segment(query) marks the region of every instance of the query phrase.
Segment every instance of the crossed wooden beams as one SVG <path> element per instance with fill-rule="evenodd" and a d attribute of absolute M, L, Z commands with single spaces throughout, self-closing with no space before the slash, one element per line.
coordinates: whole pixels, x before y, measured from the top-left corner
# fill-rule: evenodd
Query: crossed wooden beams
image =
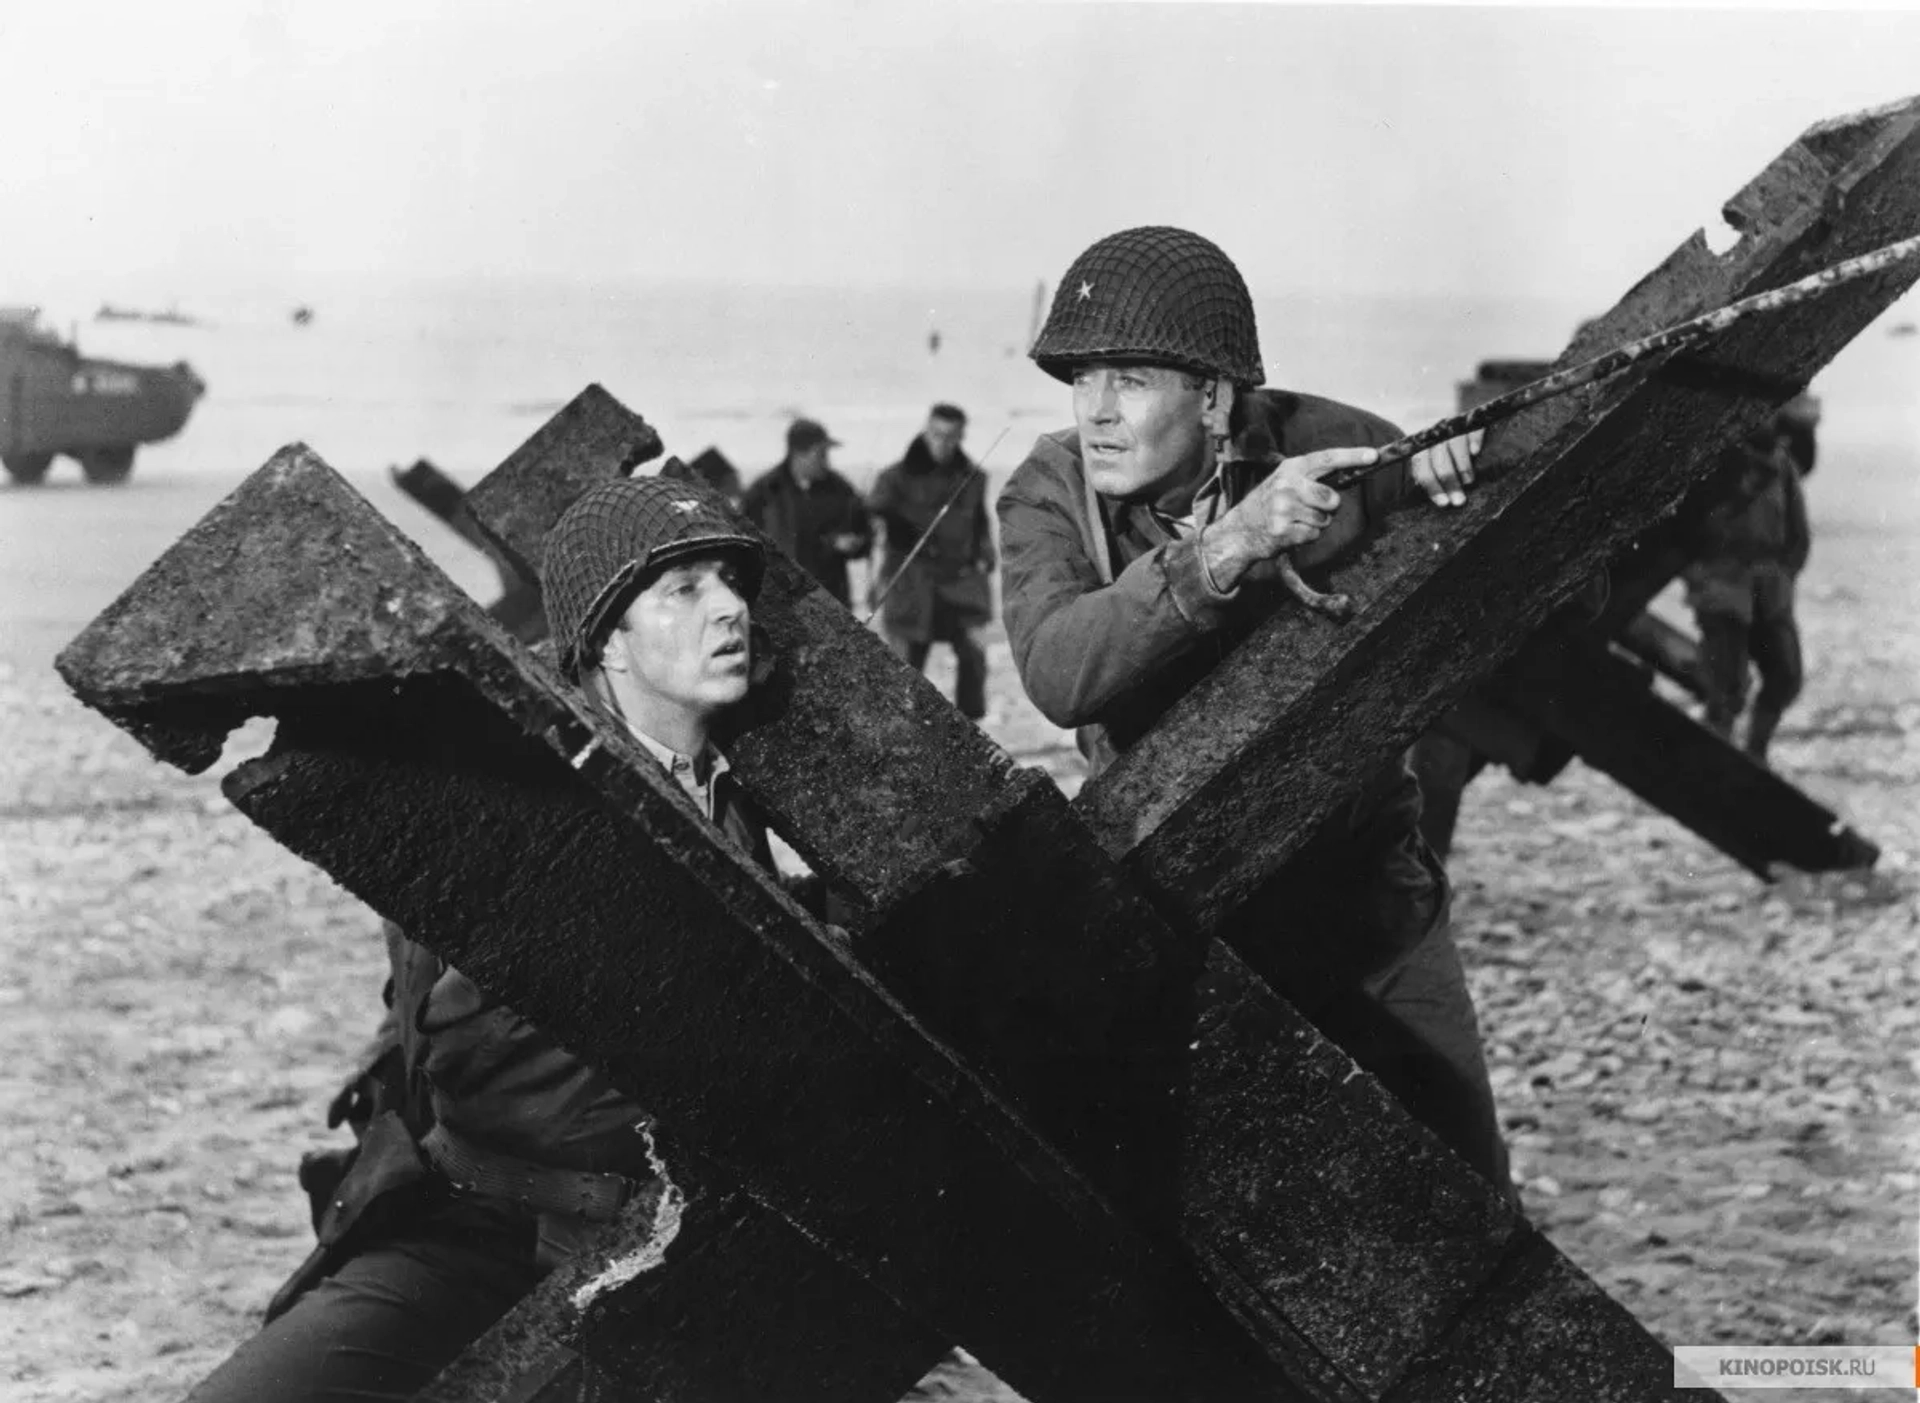
<path fill-rule="evenodd" d="M 1789 781 L 1679 710 L 1652 688 L 1654 675 L 1664 676 L 1696 696 L 1702 695 L 1697 641 L 1645 608 L 1689 563 L 1686 543 L 1692 518 L 1719 503 L 1711 480 L 1694 491 L 1677 512 L 1631 543 L 1608 565 L 1609 596 L 1596 619 L 1579 606 L 1562 607 L 1510 660 L 1443 715 L 1417 755 L 1428 803 L 1421 829 L 1439 852 L 1448 852 L 1461 791 L 1484 762 L 1499 762 L 1525 783 L 1549 784 L 1576 755 L 1686 826 L 1766 881 L 1778 863 L 1809 871 L 1862 868 L 1878 860 L 1879 848 Z M 1482 365 L 1482 379 L 1461 385 L 1461 409 L 1547 372 L 1546 362 L 1489 362 Z"/>
<path fill-rule="evenodd" d="M 1490 438 L 1477 502 L 1461 513 L 1405 515 L 1337 582 L 1369 605 L 1349 624 L 1278 615 L 1074 805 L 1012 762 L 786 561 L 776 562 L 755 612 L 785 664 L 733 758 L 737 773 L 802 854 L 863 909 L 850 943 L 821 930 L 707 826 L 641 750 L 604 724 L 304 447 L 285 449 L 176 545 L 60 657 L 74 690 L 172 763 L 203 769 L 245 715 L 278 717 L 274 747 L 224 782 L 243 812 L 610 1074 L 651 1108 L 677 1193 L 648 1203 L 454 1368 L 494 1385 L 525 1366 L 604 1373 L 636 1397 L 742 1397 L 775 1378 L 789 1397 L 891 1397 L 955 1339 L 1034 1398 L 1641 1399 L 1669 1392 L 1667 1352 L 1207 933 L 1292 853 L 1349 788 L 1531 631 L 1558 596 L 1683 493 L 1716 448 L 1770 408 L 1663 383 L 1650 372 L 1532 412 Z M 1748 236 L 1723 259 L 1688 244 L 1609 316 L 1622 337 L 1920 229 L 1915 103 L 1815 128 L 1735 200 Z M 473 492 L 480 527 L 523 563 L 579 488 L 658 454 L 651 429 L 591 389 Z M 1801 382 L 1907 285 L 1887 276 L 1723 342 L 1719 358 Z"/>
<path fill-rule="evenodd" d="M 1651 689 L 1653 672 L 1682 672 L 1675 661 L 1693 641 L 1650 614 L 1630 621 L 1612 643 L 1598 627 L 1564 619 L 1552 620 L 1478 692 L 1446 716 L 1443 728 L 1529 783 L 1548 783 L 1575 755 L 1672 817 L 1758 876 L 1770 881 L 1778 864 L 1812 872 L 1870 867 L 1880 854 L 1877 846 L 1782 776 L 1702 725 Z"/>
<path fill-rule="evenodd" d="M 1075 801 L 1106 845 L 1154 886 L 1176 889 L 1210 925 L 1303 843 L 1316 816 L 1518 646 L 1579 583 L 1676 506 L 1710 454 L 1771 415 L 1774 404 L 1727 391 L 1726 383 L 1803 384 L 1913 280 L 1903 272 L 1843 301 L 1830 298 L 1732 328 L 1710 352 L 1720 376 L 1667 374 L 1664 364 L 1543 404 L 1489 433 L 1481 460 L 1485 483 L 1457 513 L 1418 515 L 1392 530 L 1372 553 L 1335 573 L 1334 586 L 1371 603 L 1365 617 L 1338 626 L 1302 610 L 1280 613 Z M 1570 353 L 1579 357 L 1912 234 L 1920 214 L 1915 132 L 1920 98 L 1813 126 L 1726 205 L 1741 242 L 1719 256 L 1696 234 L 1583 333 Z M 1203 803 L 1217 820 L 1199 822 Z"/>

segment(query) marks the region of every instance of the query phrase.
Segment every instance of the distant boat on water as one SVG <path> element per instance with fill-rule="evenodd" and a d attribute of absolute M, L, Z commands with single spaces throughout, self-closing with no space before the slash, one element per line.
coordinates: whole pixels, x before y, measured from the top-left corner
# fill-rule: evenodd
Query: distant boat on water
<path fill-rule="evenodd" d="M 301 304 L 292 310 L 291 319 L 295 325 L 304 326 L 311 324 L 314 318 L 314 313 L 311 307 Z"/>
<path fill-rule="evenodd" d="M 1912 321 L 1903 321 L 1889 326 L 1888 335 L 1895 338 L 1910 337 L 1920 334 L 1920 325 Z"/>
<path fill-rule="evenodd" d="M 104 302 L 95 314 L 95 321 L 129 321 L 182 326 L 197 326 L 201 324 L 198 319 L 181 312 L 176 306 L 158 312 L 117 306 Z"/>

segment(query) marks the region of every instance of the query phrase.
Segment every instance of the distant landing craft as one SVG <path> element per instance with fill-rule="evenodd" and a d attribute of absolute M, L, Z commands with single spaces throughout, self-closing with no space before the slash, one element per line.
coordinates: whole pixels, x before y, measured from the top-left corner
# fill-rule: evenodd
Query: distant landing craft
<path fill-rule="evenodd" d="M 95 315 L 95 321 L 132 321 L 181 326 L 200 326 L 198 319 L 183 313 L 176 306 L 156 313 L 137 309 L 118 307 L 111 304 L 102 304 Z"/>
<path fill-rule="evenodd" d="M 1891 325 L 1888 330 L 1889 336 L 1897 338 L 1914 336 L 1920 333 L 1920 326 L 1912 321 L 1904 321 Z"/>
<path fill-rule="evenodd" d="M 102 485 L 123 483 L 130 475 L 137 445 L 169 439 L 182 428 L 206 386 L 184 361 L 169 367 L 140 366 L 83 357 L 76 346 L 37 325 L 38 308 L 0 308 L 0 464 L 17 484 L 32 485 L 43 481 L 56 454 L 75 458 L 89 482 Z"/>
<path fill-rule="evenodd" d="M 302 305 L 295 308 L 291 314 L 291 319 L 294 324 L 300 326 L 307 326 L 313 321 L 314 313 L 310 306 Z"/>

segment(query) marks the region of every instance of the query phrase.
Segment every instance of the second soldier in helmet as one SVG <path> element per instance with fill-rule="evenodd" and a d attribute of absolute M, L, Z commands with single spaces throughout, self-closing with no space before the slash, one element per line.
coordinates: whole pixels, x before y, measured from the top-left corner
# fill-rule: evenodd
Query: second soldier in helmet
<path fill-rule="evenodd" d="M 1129 229 L 1092 244 L 1065 274 L 1032 355 L 1042 369 L 1071 387 L 1075 426 L 1040 437 L 999 498 L 1005 619 L 1016 664 L 1031 699 L 1056 724 L 1074 727 L 1095 774 L 1129 746 L 1269 612 L 1300 605 L 1273 582 L 1282 552 L 1309 571 L 1356 547 L 1390 508 L 1408 500 L 1458 506 L 1473 480 L 1472 443 L 1457 439 L 1341 494 L 1315 480 L 1333 468 L 1369 465 L 1399 431 L 1377 415 L 1309 394 L 1267 389 L 1250 295 L 1234 263 L 1212 242 L 1180 228 Z M 1420 794 L 1404 758 L 1397 758 L 1343 805 L 1290 863 L 1236 913 L 1223 933 L 1261 973 L 1468 1161 L 1509 1193 L 1507 1167 L 1471 1002 L 1448 927 L 1449 888 L 1442 867 L 1417 834 Z M 1218 472 L 1203 416 L 1210 397 L 1231 393 L 1238 429 L 1258 426 L 1278 449 L 1280 464 L 1247 483 Z"/>
<path fill-rule="evenodd" d="M 316 1211 L 317 1247 L 269 1307 L 269 1323 L 194 1390 L 193 1403 L 410 1398 L 563 1260 L 598 1233 L 657 1171 L 646 1110 L 603 1073 L 520 1017 L 425 947 L 390 926 L 389 1038 L 401 1068 L 388 1087 L 369 1088 L 359 1147 Z M 750 623 L 763 572 L 762 545 L 735 526 L 724 500 L 701 484 L 646 476 L 607 482 L 585 493 L 556 523 L 546 542 L 541 584 L 561 669 L 605 716 L 654 757 L 705 817 L 746 854 L 771 869 L 765 824 L 728 776 L 721 731 L 758 679 Z"/>

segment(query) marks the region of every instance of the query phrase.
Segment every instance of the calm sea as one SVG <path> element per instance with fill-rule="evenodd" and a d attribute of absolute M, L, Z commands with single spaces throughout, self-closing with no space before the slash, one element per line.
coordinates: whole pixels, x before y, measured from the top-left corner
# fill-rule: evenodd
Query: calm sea
<path fill-rule="evenodd" d="M 1007 429 L 988 466 L 999 477 L 1015 466 L 1034 434 L 1070 422 L 1066 391 L 1026 361 L 1034 288 L 964 292 L 603 286 L 501 279 L 402 283 L 336 279 L 300 286 L 314 320 L 296 327 L 285 293 L 182 296 L 181 309 L 203 320 L 193 327 L 91 321 L 92 306 L 48 308 L 55 326 L 75 329 L 88 353 L 141 361 L 191 360 L 210 392 L 179 439 L 144 451 L 135 477 L 243 475 L 288 441 L 301 440 L 358 481 L 424 455 L 467 483 L 476 481 L 587 383 L 598 382 L 650 420 L 683 458 L 715 445 L 750 477 L 780 457 L 785 423 L 797 413 L 822 419 L 844 443 L 836 463 L 858 483 L 898 455 L 936 398 L 960 402 L 973 416 L 968 445 L 977 457 Z M 1536 301 L 1289 296 L 1261 297 L 1257 308 L 1270 381 L 1350 401 L 1415 428 L 1452 410 L 1456 384 L 1484 357 L 1551 357 L 1590 308 Z M 1828 460 L 1870 456 L 1874 500 L 1920 520 L 1920 338 L 1888 335 L 1898 310 L 1859 338 L 1815 385 L 1825 400 Z"/>

